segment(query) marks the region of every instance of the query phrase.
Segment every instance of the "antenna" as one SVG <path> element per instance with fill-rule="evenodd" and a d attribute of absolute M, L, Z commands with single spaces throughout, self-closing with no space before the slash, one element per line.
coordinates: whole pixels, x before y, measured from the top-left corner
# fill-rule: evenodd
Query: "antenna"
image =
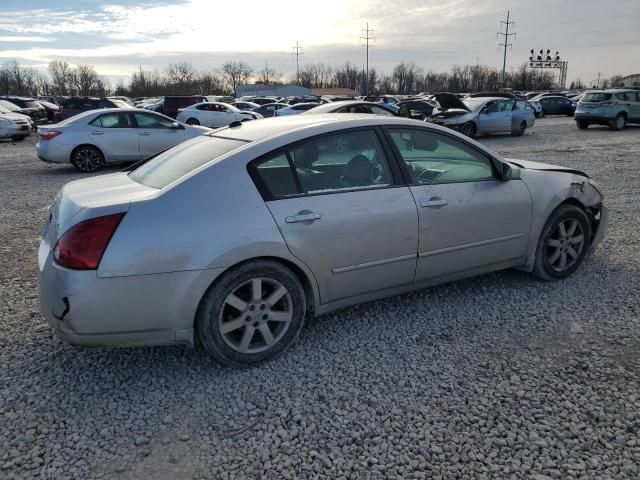
<path fill-rule="evenodd" d="M 510 21 L 510 13 L 508 10 L 506 21 L 501 21 L 501 24 L 505 26 L 505 32 L 497 32 L 497 35 L 503 37 L 503 43 L 499 43 L 498 45 L 504 47 L 503 61 L 502 76 L 502 84 L 504 88 L 506 78 L 506 65 L 507 47 L 512 47 L 513 43 L 509 43 L 511 36 L 515 37 L 517 33 L 509 33 L 509 28 L 515 23 L 512 21 Z"/>
<path fill-rule="evenodd" d="M 292 55 L 295 55 L 296 59 L 296 75 L 298 85 L 300 83 L 299 66 L 299 59 L 300 55 L 303 55 L 302 51 L 302 47 L 300 46 L 298 41 L 296 41 L 296 45 L 293 47 L 293 51 Z"/>
<path fill-rule="evenodd" d="M 366 61 L 365 84 L 365 95 L 368 96 L 369 94 L 369 48 L 373 46 L 369 43 L 376 39 L 372 36 L 374 32 L 368 26 L 368 21 L 366 24 L 366 28 L 362 30 L 362 35 L 359 39 L 366 42 L 362 45 L 366 47 Z"/>

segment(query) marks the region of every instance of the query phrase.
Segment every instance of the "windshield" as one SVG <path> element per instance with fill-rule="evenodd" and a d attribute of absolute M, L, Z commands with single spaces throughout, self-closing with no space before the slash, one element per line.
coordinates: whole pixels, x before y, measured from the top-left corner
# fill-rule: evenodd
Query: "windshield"
<path fill-rule="evenodd" d="M 479 111 L 486 102 L 486 99 L 466 98 L 461 101 L 473 112 L 478 111 Z"/>
<path fill-rule="evenodd" d="M 10 113 L 10 110 L 7 109 L 0 105 L 0 113 L 3 114 Z"/>
<path fill-rule="evenodd" d="M 36 108 L 40 107 L 40 104 L 37 102 L 33 100 L 27 100 L 23 102 L 26 108 Z"/>
<path fill-rule="evenodd" d="M 0 105 L 10 111 L 17 111 L 21 110 L 21 108 L 14 104 L 10 102 L 4 100 L 0 100 Z"/>
<path fill-rule="evenodd" d="M 218 137 L 200 136 L 178 145 L 161 153 L 156 157 L 140 166 L 129 174 L 131 179 L 149 187 L 161 189 L 205 164 L 238 148 L 249 142 Z"/>
<path fill-rule="evenodd" d="M 601 102 L 606 101 L 611 99 L 612 94 L 610 93 L 602 93 L 599 92 L 595 93 L 586 93 L 582 99 L 582 102 Z"/>

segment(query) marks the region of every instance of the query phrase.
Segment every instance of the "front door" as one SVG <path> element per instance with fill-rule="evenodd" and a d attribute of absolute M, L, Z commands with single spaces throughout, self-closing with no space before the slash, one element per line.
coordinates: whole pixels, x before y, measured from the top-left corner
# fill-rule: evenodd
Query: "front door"
<path fill-rule="evenodd" d="M 132 128 L 131 119 L 128 113 L 111 112 L 100 115 L 93 120 L 86 126 L 86 130 L 92 140 L 103 152 L 107 161 L 133 161 L 139 159 L 139 138 L 137 134 L 136 129 Z"/>
<path fill-rule="evenodd" d="M 507 111 L 508 106 L 510 106 L 507 101 L 499 100 L 487 106 L 482 110 L 479 116 L 478 127 L 478 133 L 482 133 L 503 132 L 511 130 L 511 111 Z"/>
<path fill-rule="evenodd" d="M 136 124 L 136 131 L 139 137 L 140 151 L 140 158 L 143 159 L 180 143 L 185 139 L 184 134 L 185 130 L 182 128 L 175 128 L 174 121 L 161 115 L 151 113 L 135 112 L 134 116 Z"/>
<path fill-rule="evenodd" d="M 483 153 L 460 139 L 424 128 L 389 128 L 389 136 L 399 155 L 404 161 L 408 174 L 411 178 L 411 191 L 418 205 L 419 223 L 419 251 L 416 275 L 416 281 L 436 278 L 476 269 L 490 268 L 525 259 L 531 220 L 532 200 L 528 190 L 521 180 L 502 181 L 497 178 L 491 160 Z"/>
<path fill-rule="evenodd" d="M 418 220 L 415 202 L 408 187 L 399 185 L 399 172 L 392 172 L 376 131 L 372 129 L 359 129 L 323 136 L 294 145 L 256 162 L 254 174 L 267 193 L 267 204 L 292 254 L 305 263 L 313 272 L 318 282 L 322 304 L 392 287 L 412 283 L 414 279 L 418 242 Z"/>

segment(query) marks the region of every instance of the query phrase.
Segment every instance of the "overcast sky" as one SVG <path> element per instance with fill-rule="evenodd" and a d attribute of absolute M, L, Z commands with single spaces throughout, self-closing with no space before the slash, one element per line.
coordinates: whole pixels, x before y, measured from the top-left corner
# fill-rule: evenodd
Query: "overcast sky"
<path fill-rule="evenodd" d="M 169 63 L 187 60 L 202 69 L 214 69 L 227 60 L 244 60 L 259 71 L 266 62 L 281 73 L 295 73 L 295 62 L 291 52 L 296 40 L 303 48 L 302 63 L 326 62 L 334 65 L 350 61 L 361 66 L 365 60 L 365 52 L 359 39 L 367 21 L 374 32 L 375 41 L 370 53 L 370 66 L 388 72 L 400 61 L 411 62 L 435 71 L 447 70 L 454 64 L 480 64 L 502 67 L 502 55 L 496 34 L 509 9 L 517 33 L 507 57 L 507 68 L 513 68 L 527 60 L 531 48 L 557 50 L 569 63 L 568 82 L 578 78 L 591 83 L 600 71 L 603 78 L 616 74 L 640 73 L 640 0 L 327 0 L 308 2 L 301 0 L 242 0 L 235 2 L 212 0 L 170 0 L 151 2 L 143 0 L 0 0 L 0 62 L 14 58 L 24 64 L 44 69 L 49 61 L 59 59 L 72 63 L 94 64 L 99 73 L 115 78 L 138 69 L 163 69 Z"/>

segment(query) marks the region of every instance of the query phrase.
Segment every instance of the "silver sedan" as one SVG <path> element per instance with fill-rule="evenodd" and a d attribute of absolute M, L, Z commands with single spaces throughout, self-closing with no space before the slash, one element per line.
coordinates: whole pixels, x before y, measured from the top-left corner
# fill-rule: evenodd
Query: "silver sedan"
<path fill-rule="evenodd" d="M 602 238 L 607 227 L 607 211 L 600 188 L 581 171 L 541 163 L 506 159 L 454 131 L 414 120 L 370 115 L 323 114 L 268 119 L 224 128 L 181 144 L 128 171 L 70 182 L 60 191 L 49 212 L 38 252 L 41 310 L 55 330 L 70 343 L 88 345 L 121 345 L 194 344 L 196 340 L 221 363 L 237 366 L 253 365 L 280 355 L 297 339 L 305 318 L 354 304 L 469 276 L 514 267 L 553 282 L 573 274 Z"/>
<path fill-rule="evenodd" d="M 137 161 L 167 149 L 189 139 L 212 130 L 202 127 L 186 125 L 160 114 L 133 108 L 129 109 L 111 108 L 85 112 L 53 125 L 37 127 L 39 139 L 36 145 L 37 155 L 43 161 L 53 163 L 70 163 L 83 172 L 93 172 L 99 170 L 107 162 Z"/>

